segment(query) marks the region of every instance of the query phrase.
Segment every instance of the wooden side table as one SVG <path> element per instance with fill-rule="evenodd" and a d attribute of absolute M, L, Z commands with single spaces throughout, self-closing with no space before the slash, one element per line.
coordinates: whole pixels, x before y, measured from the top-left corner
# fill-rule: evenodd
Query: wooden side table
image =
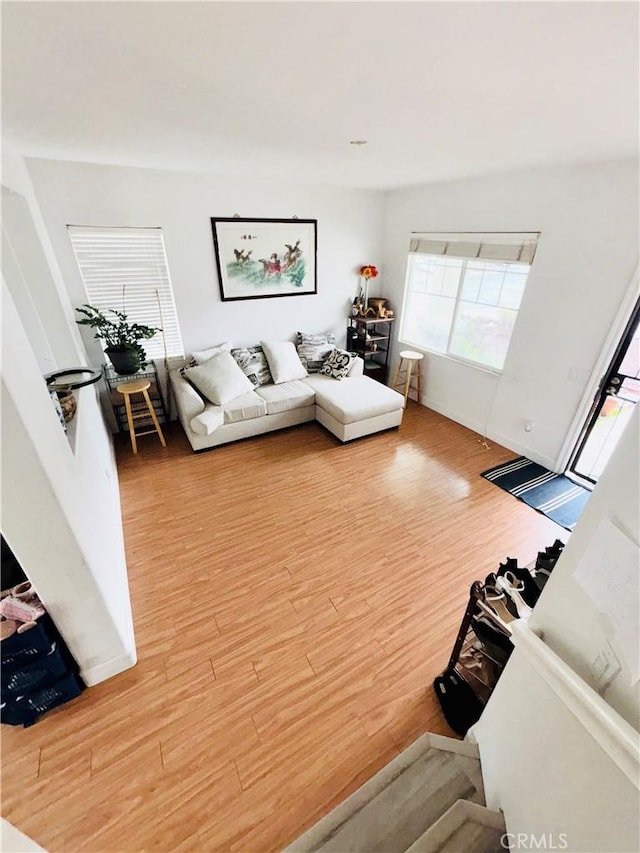
<path fill-rule="evenodd" d="M 149 380 L 142 379 L 128 382 L 117 385 L 116 390 L 124 396 L 127 419 L 128 422 L 133 453 L 137 455 L 137 438 L 143 435 L 157 433 L 163 447 L 167 446 L 152 403 L 149 396 L 148 390 L 151 384 Z M 130 399 L 132 394 L 142 393 L 148 411 L 144 411 L 133 413 Z M 134 425 L 134 421 L 142 418 L 146 419 L 150 417 L 154 425 L 154 429 L 141 431 L 136 433 Z"/>

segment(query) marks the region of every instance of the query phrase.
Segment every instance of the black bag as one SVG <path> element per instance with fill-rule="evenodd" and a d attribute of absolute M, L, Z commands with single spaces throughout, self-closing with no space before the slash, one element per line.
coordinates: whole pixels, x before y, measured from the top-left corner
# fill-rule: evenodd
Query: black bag
<path fill-rule="evenodd" d="M 464 736 L 469 728 L 479 719 L 484 707 L 469 685 L 454 668 L 449 668 L 434 680 L 434 689 L 445 717 L 452 729 L 457 733 Z"/>

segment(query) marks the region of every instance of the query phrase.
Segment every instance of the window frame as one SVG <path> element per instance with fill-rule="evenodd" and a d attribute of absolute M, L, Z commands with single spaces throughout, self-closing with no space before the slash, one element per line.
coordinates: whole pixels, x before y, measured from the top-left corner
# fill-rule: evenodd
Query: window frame
<path fill-rule="evenodd" d="M 143 343 L 148 359 L 157 361 L 165 359 L 184 358 L 185 350 L 165 244 L 163 229 L 158 226 L 67 225 L 67 234 L 87 303 L 103 311 L 110 310 L 123 311 L 129 316 L 129 322 L 161 327 L 163 331 Z M 153 247 L 158 256 L 154 259 L 152 250 L 144 262 L 152 265 L 161 259 L 163 266 L 156 285 L 151 288 L 142 285 L 136 294 L 136 281 L 111 283 L 108 278 L 118 278 L 117 264 L 110 271 L 106 266 L 100 273 L 93 295 L 90 291 L 92 284 L 85 276 L 88 260 L 78 256 L 81 251 L 80 241 L 82 237 L 88 237 L 91 231 L 96 239 L 114 237 L 125 232 L 136 232 L 139 237 L 153 236 L 158 238 L 157 245 Z M 158 309 L 147 316 L 129 307 L 137 302 L 143 301 L 145 311 L 153 302 L 152 291 L 156 294 Z M 137 258 L 132 263 L 134 279 L 141 271 L 136 268 Z M 106 343 L 99 339 L 97 343 L 104 353 Z M 104 298 L 100 291 L 108 292 L 108 298 Z M 128 273 L 122 272 L 119 277 L 126 278 Z M 98 250 L 94 246 L 89 252 Z M 123 306 L 123 285 L 125 293 Z"/>
<path fill-rule="evenodd" d="M 441 255 L 410 251 L 407 256 L 404 290 L 398 342 L 414 348 L 497 375 L 502 375 L 517 322 L 533 263 L 523 261 L 465 257 L 453 254 Z M 495 367 L 451 352 L 451 341 L 454 334 L 462 301 L 461 293 L 469 263 L 475 263 L 486 265 L 499 263 L 509 266 L 519 266 L 527 269 L 527 275 L 520 303 L 517 309 L 507 309 L 515 312 L 515 317 L 513 329 L 503 364 L 500 368 Z M 405 334 L 404 328 L 407 315 L 407 308 L 410 296 L 413 291 L 409 287 L 410 282 L 412 257 L 419 257 L 437 259 L 444 258 L 461 261 L 461 265 L 455 297 L 445 297 L 454 299 L 454 308 L 447 336 L 446 351 L 435 349 L 422 342 L 415 341 Z M 504 285 L 504 281 L 500 288 L 499 301 Z M 502 307 L 497 305 L 489 307 Z"/>

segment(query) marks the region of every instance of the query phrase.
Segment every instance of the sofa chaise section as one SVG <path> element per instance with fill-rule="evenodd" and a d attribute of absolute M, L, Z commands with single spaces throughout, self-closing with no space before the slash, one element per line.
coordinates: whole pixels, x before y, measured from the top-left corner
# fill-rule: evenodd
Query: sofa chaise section
<path fill-rule="evenodd" d="M 308 375 L 304 381 L 315 391 L 316 411 L 316 419 L 339 439 L 345 442 L 380 431 L 400 426 L 403 415 L 404 398 L 399 393 L 390 388 L 363 375 L 349 377 L 340 382 L 321 374 Z"/>

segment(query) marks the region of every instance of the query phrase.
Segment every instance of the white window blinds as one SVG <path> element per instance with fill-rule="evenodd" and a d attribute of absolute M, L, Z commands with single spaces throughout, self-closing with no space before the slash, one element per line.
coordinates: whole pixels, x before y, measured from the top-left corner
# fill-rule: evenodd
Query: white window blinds
<path fill-rule="evenodd" d="M 530 232 L 486 233 L 473 232 L 469 233 L 412 233 L 409 252 L 435 256 L 445 256 L 459 258 L 492 260 L 510 263 L 517 262 L 531 264 L 534 257 L 540 232 Z"/>
<path fill-rule="evenodd" d="M 161 228 L 145 228 L 68 226 L 70 239 L 87 294 L 87 302 L 101 310 L 114 309 L 126 313 L 129 321 L 163 328 L 153 338 L 142 342 L 149 359 L 164 358 L 165 352 L 169 356 L 182 356 L 184 351 L 170 278 L 162 232 Z"/>

